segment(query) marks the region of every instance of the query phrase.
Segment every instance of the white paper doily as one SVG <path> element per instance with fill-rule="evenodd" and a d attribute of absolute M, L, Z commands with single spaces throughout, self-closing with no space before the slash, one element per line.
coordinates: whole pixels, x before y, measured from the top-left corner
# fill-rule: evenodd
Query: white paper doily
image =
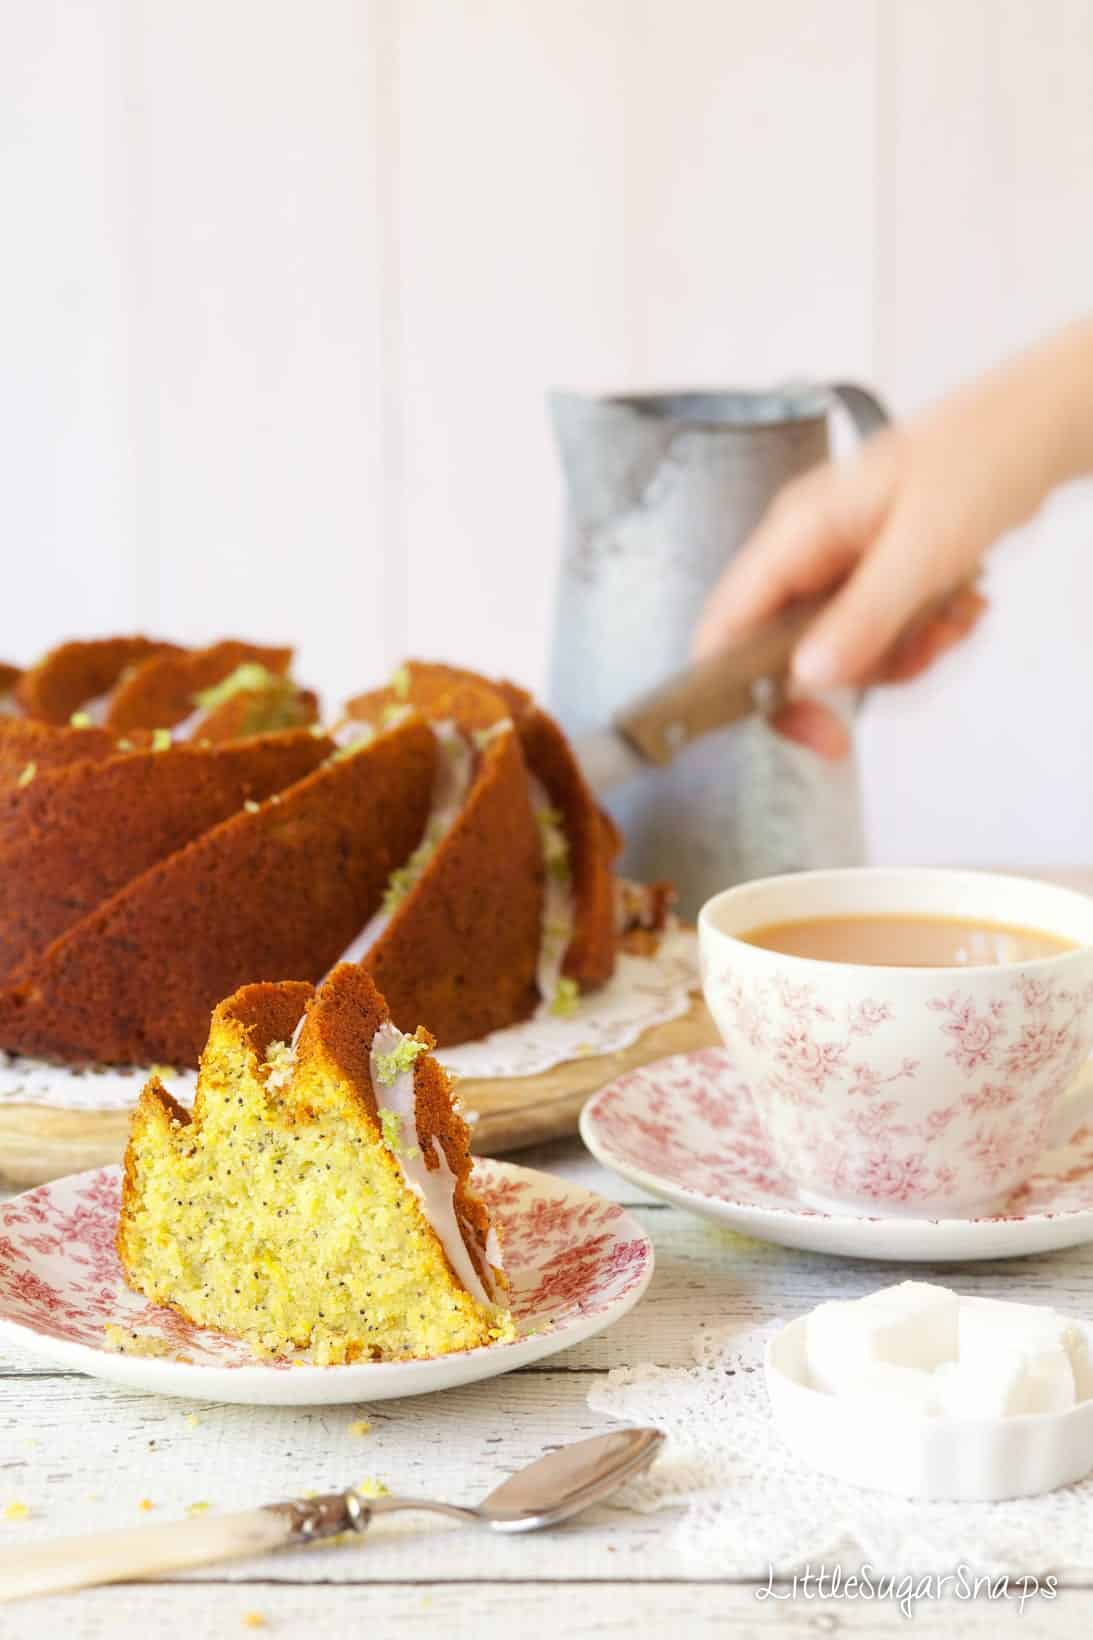
<path fill-rule="evenodd" d="M 463 1078 L 528 1077 L 572 1059 L 619 1050 L 632 1044 L 648 1028 L 684 1015 L 698 981 L 697 938 L 691 930 L 674 930 L 664 935 L 654 956 L 619 955 L 614 977 L 604 988 L 579 999 L 572 1012 L 560 1017 L 547 1013 L 478 1041 L 440 1051 L 443 1064 Z M 127 1110 L 136 1100 L 149 1071 L 139 1068 L 75 1070 L 0 1053 L 0 1104 L 29 1104 L 84 1111 Z M 156 1066 L 162 1081 L 182 1104 L 192 1103 L 197 1071 L 171 1071 Z"/>
<path fill-rule="evenodd" d="M 656 1426 L 667 1435 L 667 1447 L 650 1472 L 620 1491 L 619 1501 L 643 1512 L 684 1506 L 678 1529 L 680 1549 L 702 1563 L 707 1574 L 766 1581 L 771 1568 L 777 1577 L 836 1563 L 847 1573 L 866 1563 L 881 1575 L 944 1574 L 963 1564 L 983 1573 L 1018 1573 L 1032 1577 L 1093 1568 L 1093 1538 L 1088 1527 L 1093 1504 L 1093 1477 L 1056 1492 L 998 1503 L 922 1502 L 855 1487 L 800 1465 L 772 1427 L 763 1368 L 765 1344 L 782 1322 L 748 1332 L 732 1327 L 700 1333 L 693 1342 L 694 1365 L 686 1368 L 637 1367 L 614 1369 L 588 1394 L 588 1406 L 623 1421 Z"/>

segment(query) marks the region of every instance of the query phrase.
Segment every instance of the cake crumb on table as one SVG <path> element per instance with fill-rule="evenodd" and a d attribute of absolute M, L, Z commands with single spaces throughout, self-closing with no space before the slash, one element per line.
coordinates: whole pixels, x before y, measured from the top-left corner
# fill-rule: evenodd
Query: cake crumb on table
<path fill-rule="evenodd" d="M 139 1510 L 143 1512 L 148 1512 L 154 1509 L 156 1505 L 148 1498 L 146 1497 L 141 1499 L 138 1505 Z"/>
<path fill-rule="evenodd" d="M 186 1509 L 187 1516 L 197 1516 L 203 1514 L 209 1510 L 210 1506 L 209 1502 L 201 1500 L 190 1503 Z"/>
<path fill-rule="evenodd" d="M 349 1431 L 352 1435 L 362 1437 L 371 1433 L 372 1425 L 368 1419 L 364 1418 L 353 1421 L 350 1426 Z"/>
<path fill-rule="evenodd" d="M 4 1507 L 3 1518 L 7 1521 L 19 1521 L 29 1518 L 31 1511 L 27 1504 L 19 1500 L 13 1500 Z"/>
<path fill-rule="evenodd" d="M 243 1614 L 241 1621 L 244 1627 L 252 1629 L 258 1629 L 267 1627 L 267 1619 L 264 1614 L 258 1611 L 249 1611 Z"/>
<path fill-rule="evenodd" d="M 376 1498 L 388 1495 L 390 1489 L 382 1481 L 375 1477 L 367 1477 L 356 1485 L 354 1489 L 358 1494 L 364 1497 Z"/>

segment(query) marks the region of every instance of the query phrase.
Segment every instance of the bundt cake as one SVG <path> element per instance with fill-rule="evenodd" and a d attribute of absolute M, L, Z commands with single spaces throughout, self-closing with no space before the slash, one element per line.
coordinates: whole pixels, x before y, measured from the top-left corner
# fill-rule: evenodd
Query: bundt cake
<path fill-rule="evenodd" d="M 433 1041 L 422 1028 L 410 1037 L 395 1028 L 377 988 L 359 965 L 342 963 L 317 991 L 301 983 L 248 984 L 214 1011 L 191 1117 L 152 1076 L 132 1116 L 116 1245 L 129 1284 L 151 1300 L 171 1307 L 197 1324 L 246 1339 L 258 1353 L 277 1356 L 304 1349 L 318 1364 L 433 1356 L 514 1337 L 497 1237 L 471 1184 L 467 1128 L 453 1106 L 449 1079 L 428 1051 Z"/>
<path fill-rule="evenodd" d="M 62 646 L 15 683 L 19 700 L 59 714 L 79 698 L 67 721 L 0 716 L 0 1050 L 69 1064 L 196 1065 L 216 1003 L 248 982 L 319 981 L 340 959 L 359 963 L 385 993 L 396 1027 L 412 1030 L 424 1018 L 442 1047 L 476 1038 L 548 1008 L 561 1012 L 612 974 L 616 943 L 613 861 L 619 838 L 590 795 L 562 732 L 522 691 L 454 668 L 409 661 L 385 689 L 355 698 L 334 729 L 272 727 L 284 705 L 289 653 L 229 641 L 196 653 L 135 639 Z M 194 733 L 194 712 L 227 738 Z M 289 684 L 295 704 L 315 698 Z"/>

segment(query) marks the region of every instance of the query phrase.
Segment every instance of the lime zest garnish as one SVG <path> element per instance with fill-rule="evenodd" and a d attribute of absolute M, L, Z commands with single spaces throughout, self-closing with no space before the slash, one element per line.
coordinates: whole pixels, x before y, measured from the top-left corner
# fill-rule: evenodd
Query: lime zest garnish
<path fill-rule="evenodd" d="M 170 748 L 172 744 L 172 738 L 171 731 L 166 728 L 157 728 L 152 731 L 152 752 L 161 752 Z"/>
<path fill-rule="evenodd" d="M 393 1155 L 402 1156 L 411 1161 L 421 1154 L 418 1146 L 406 1148 L 403 1138 L 403 1119 L 401 1114 L 388 1107 L 379 1107 L 378 1112 L 380 1119 L 383 1142 Z"/>
<path fill-rule="evenodd" d="M 401 701 L 408 698 L 411 685 L 411 676 L 408 665 L 403 664 L 398 667 L 392 675 L 389 686 L 392 691 Z"/>
<path fill-rule="evenodd" d="M 416 885 L 436 851 L 441 836 L 430 829 L 403 866 L 397 868 L 391 873 L 383 896 L 382 909 L 386 915 L 392 914 Z"/>
<path fill-rule="evenodd" d="M 545 807 L 537 810 L 535 816 L 539 829 L 543 858 L 547 872 L 558 881 L 566 882 L 570 879 L 569 844 L 563 828 L 562 815 L 553 808 Z"/>
<path fill-rule="evenodd" d="M 277 1040 L 269 1043 L 266 1050 L 266 1064 L 268 1068 L 266 1079 L 266 1088 L 276 1091 L 288 1084 L 292 1077 L 295 1066 L 295 1049 L 285 1041 Z"/>
<path fill-rule="evenodd" d="M 244 801 L 244 810 L 249 813 L 259 813 L 261 806 L 257 801 L 252 799 L 248 799 Z"/>
<path fill-rule="evenodd" d="M 93 726 L 93 721 L 90 715 L 85 711 L 79 710 L 72 713 L 69 720 L 70 726 L 77 728 L 88 728 Z"/>
<path fill-rule="evenodd" d="M 266 692 L 284 685 L 285 680 L 259 663 L 251 661 L 239 665 L 216 684 L 195 693 L 191 698 L 195 706 L 205 711 L 211 711 L 240 693 Z"/>
<path fill-rule="evenodd" d="M 579 1001 L 579 989 L 576 981 L 571 978 L 564 977 L 559 980 L 549 1011 L 554 1015 L 564 1017 L 571 1015 L 576 1011 Z"/>
<path fill-rule="evenodd" d="M 387 728 L 392 728 L 397 726 L 407 718 L 413 715 L 413 707 L 406 703 L 389 703 L 383 707 L 381 715 L 383 726 Z"/>
<path fill-rule="evenodd" d="M 19 775 L 16 783 L 18 787 L 22 788 L 28 786 L 35 778 L 37 771 L 37 762 L 31 761 L 26 764 Z"/>
<path fill-rule="evenodd" d="M 477 750 L 483 750 L 496 739 L 509 732 L 513 727 L 512 719 L 504 716 L 486 729 L 476 729 L 472 731 L 472 740 Z"/>
<path fill-rule="evenodd" d="M 395 1049 L 388 1053 L 380 1053 L 375 1056 L 373 1063 L 376 1076 L 382 1086 L 391 1087 L 401 1075 L 412 1069 L 417 1058 L 428 1051 L 428 1044 L 413 1037 L 405 1036 L 399 1043 Z"/>

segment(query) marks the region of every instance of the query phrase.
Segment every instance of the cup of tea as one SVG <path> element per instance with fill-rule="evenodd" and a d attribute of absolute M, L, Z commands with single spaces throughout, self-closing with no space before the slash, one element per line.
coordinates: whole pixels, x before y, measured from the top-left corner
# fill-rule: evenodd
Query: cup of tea
<path fill-rule="evenodd" d="M 972 1216 L 993 1214 L 1029 1175 L 1043 1150 L 1062 1143 L 1093 1113 L 1093 1079 L 1085 1067 L 1093 1042 L 1093 899 L 1059 886 L 995 873 L 921 868 L 855 868 L 770 877 L 741 884 L 708 900 L 698 918 L 704 998 L 744 1079 L 775 1156 L 805 1202 L 827 1210 L 867 1215 Z"/>

